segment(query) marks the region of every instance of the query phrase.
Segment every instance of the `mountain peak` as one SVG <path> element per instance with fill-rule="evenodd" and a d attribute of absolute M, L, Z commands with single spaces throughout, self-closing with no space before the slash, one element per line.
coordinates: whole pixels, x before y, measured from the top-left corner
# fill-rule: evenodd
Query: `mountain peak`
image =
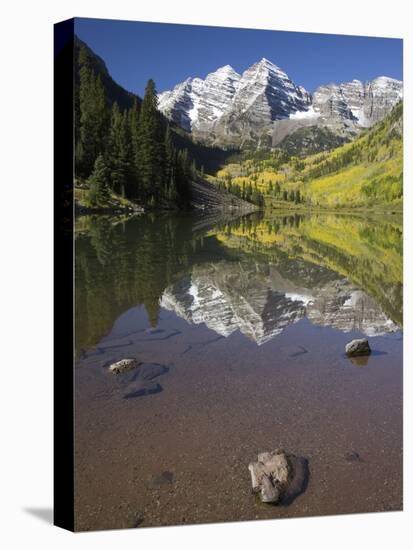
<path fill-rule="evenodd" d="M 373 79 L 371 82 L 387 84 L 394 84 L 398 85 L 401 84 L 401 81 L 387 76 L 381 75 L 383 76 L 379 76 Z"/>
<path fill-rule="evenodd" d="M 218 68 L 216 72 L 236 72 L 231 65 L 228 64 Z"/>
<path fill-rule="evenodd" d="M 228 64 L 226 65 L 218 68 L 214 73 L 210 73 L 210 74 L 223 76 L 225 77 L 240 78 L 240 76 L 231 65 Z"/>
<path fill-rule="evenodd" d="M 255 62 L 255 66 L 258 66 L 270 68 L 277 71 L 278 72 L 284 72 L 280 67 L 276 65 L 276 64 L 264 57 L 262 59 L 256 63 Z"/>

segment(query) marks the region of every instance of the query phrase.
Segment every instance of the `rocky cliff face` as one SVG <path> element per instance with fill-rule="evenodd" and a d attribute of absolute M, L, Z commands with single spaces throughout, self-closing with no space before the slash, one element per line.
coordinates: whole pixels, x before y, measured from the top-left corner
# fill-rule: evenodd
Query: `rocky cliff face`
<path fill-rule="evenodd" d="M 393 107 L 402 97 L 402 82 L 386 77 L 380 77 L 371 81 L 363 82 L 356 80 L 338 85 L 334 84 L 319 87 L 314 94 L 313 99 L 314 112 L 322 117 L 324 124 L 342 122 L 363 128 L 368 127 L 381 120 L 388 114 Z"/>
<path fill-rule="evenodd" d="M 375 336 L 396 330 L 398 326 L 385 316 L 379 305 L 364 292 L 356 289 L 344 278 L 336 275 L 332 278 L 324 269 L 311 266 L 306 270 L 304 264 L 300 264 L 299 269 L 304 272 L 302 277 L 308 282 L 313 279 L 312 287 L 298 285 L 281 274 L 274 265 L 252 265 L 244 264 L 236 270 L 233 263 L 222 262 L 195 268 L 192 274 L 164 291 L 161 302 L 161 306 L 174 312 L 181 317 L 194 324 L 204 323 L 218 334 L 226 337 L 238 330 L 259 345 L 263 344 L 282 332 L 286 327 L 307 316 L 315 325 L 330 326 L 345 332 L 357 330 L 369 336 Z"/>
<path fill-rule="evenodd" d="M 367 82 L 356 80 L 346 83 L 320 86 L 312 95 L 302 87 L 295 84 L 284 71 L 264 58 L 249 68 L 241 75 L 228 65 L 210 74 L 203 80 L 199 78 L 190 78 L 179 84 L 171 91 L 162 92 L 159 97 L 159 108 L 167 117 L 192 134 L 200 141 L 221 146 L 276 145 L 285 137 L 298 129 L 309 126 L 326 127 L 340 136 L 350 136 L 384 118 L 402 97 L 402 82 L 383 76 Z"/>
<path fill-rule="evenodd" d="M 159 108 L 165 115 L 183 128 L 189 131 L 201 126 L 208 126 L 222 116 L 228 109 L 239 86 L 241 76 L 228 65 L 208 75 L 205 80 L 198 78 L 190 78 L 179 84 L 171 91 L 165 92 L 159 95 Z"/>
<path fill-rule="evenodd" d="M 272 127 L 274 121 L 284 119 L 302 113 L 308 113 L 311 103 L 311 96 L 305 89 L 294 84 L 281 69 L 267 60 L 263 59 L 244 72 L 239 83 L 238 89 L 228 109 L 215 122 L 209 129 L 198 125 L 195 129 L 195 135 L 204 139 L 208 139 L 208 130 L 212 133 L 216 142 L 228 146 L 232 145 L 245 146 L 256 142 L 262 145 L 269 145 L 268 129 Z"/>
<path fill-rule="evenodd" d="M 285 118 L 297 112 L 306 112 L 311 104 L 311 96 L 305 89 L 294 84 L 280 68 L 264 58 L 240 75 L 228 65 L 207 76 L 205 80 L 198 78 L 190 78 L 178 85 L 171 91 L 167 91 L 159 95 L 159 108 L 169 118 L 204 141 L 221 143 L 227 141 L 230 146 L 236 135 L 238 140 L 244 141 L 257 136 L 270 126 L 273 121 Z"/>

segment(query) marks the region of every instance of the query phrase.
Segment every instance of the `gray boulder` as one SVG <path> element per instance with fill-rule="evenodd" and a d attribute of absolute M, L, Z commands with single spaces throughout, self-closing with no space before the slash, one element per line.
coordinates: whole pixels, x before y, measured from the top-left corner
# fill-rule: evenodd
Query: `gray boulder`
<path fill-rule="evenodd" d="M 113 373 L 114 374 L 118 374 L 136 368 L 140 365 L 143 364 L 134 358 L 126 358 L 111 364 L 109 367 L 109 371 Z"/>
<path fill-rule="evenodd" d="M 291 465 L 285 452 L 280 449 L 270 452 L 266 452 L 258 454 L 258 460 L 249 464 L 248 468 L 250 472 L 253 492 L 260 494 L 261 501 L 267 503 L 277 503 L 282 497 L 286 490 L 290 480 L 292 471 Z"/>
<path fill-rule="evenodd" d="M 258 493 L 262 502 L 276 504 L 281 502 L 285 505 L 289 504 L 306 489 L 309 478 L 309 471 L 307 459 L 287 453 L 280 449 L 274 450 L 276 451 L 259 453 L 257 462 L 250 463 L 248 467 L 251 475 L 252 489 L 254 493 Z"/>
<path fill-rule="evenodd" d="M 371 351 L 368 340 L 364 338 L 365 339 L 357 339 L 353 340 L 346 345 L 345 350 L 346 354 L 351 357 L 369 355 Z"/>

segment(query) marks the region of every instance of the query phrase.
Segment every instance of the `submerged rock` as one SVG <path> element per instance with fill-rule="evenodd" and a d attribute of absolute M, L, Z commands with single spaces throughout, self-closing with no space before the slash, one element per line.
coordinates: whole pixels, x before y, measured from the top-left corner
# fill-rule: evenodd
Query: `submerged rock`
<path fill-rule="evenodd" d="M 126 393 L 122 396 L 126 399 L 134 398 L 154 394 L 162 392 L 162 387 L 159 383 L 155 382 L 145 382 L 141 380 L 137 380 L 129 386 Z"/>
<path fill-rule="evenodd" d="M 368 340 L 364 338 L 365 339 L 357 339 L 353 340 L 346 345 L 345 351 L 348 356 L 359 356 L 370 355 L 371 351 Z"/>
<path fill-rule="evenodd" d="M 153 363 L 151 364 L 145 364 L 135 373 L 134 373 L 126 379 L 123 388 L 124 394 L 124 398 L 131 398 L 144 396 L 161 392 L 163 388 L 158 382 L 157 379 L 169 371 L 169 367 L 162 365 Z"/>
<path fill-rule="evenodd" d="M 158 364 L 146 364 L 140 371 L 140 376 L 139 374 L 140 379 L 147 381 L 151 380 L 168 372 L 169 368 L 166 366 Z"/>
<path fill-rule="evenodd" d="M 109 371 L 115 374 L 118 374 L 136 368 L 140 365 L 143 364 L 134 358 L 126 358 L 111 364 L 109 367 Z"/>
<path fill-rule="evenodd" d="M 162 486 L 171 485 L 174 483 L 174 476 L 173 472 L 169 471 L 163 471 L 160 475 L 152 479 L 152 487 L 158 487 Z"/>
<path fill-rule="evenodd" d="M 361 456 L 356 451 L 353 451 L 345 453 L 344 457 L 347 462 L 363 462 L 363 460 Z"/>
<path fill-rule="evenodd" d="M 261 502 L 273 503 L 277 503 L 281 498 L 287 487 L 290 478 L 291 470 L 291 466 L 285 452 L 279 449 L 272 452 L 266 452 L 258 454 L 258 461 L 250 463 L 248 467 L 251 475 L 252 486 L 253 492 L 260 493 Z"/>

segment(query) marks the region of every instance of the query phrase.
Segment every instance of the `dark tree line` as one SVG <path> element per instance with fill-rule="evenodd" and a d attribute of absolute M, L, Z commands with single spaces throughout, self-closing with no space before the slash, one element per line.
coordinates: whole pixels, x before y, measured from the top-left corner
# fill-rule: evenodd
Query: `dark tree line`
<path fill-rule="evenodd" d="M 110 106 L 102 81 L 89 62 L 85 48 L 80 48 L 75 107 L 75 155 L 76 177 L 88 181 L 90 187 L 89 196 L 90 203 L 96 205 L 105 204 L 111 191 L 149 206 L 166 205 L 186 205 L 190 197 L 190 182 L 196 175 L 196 165 L 189 157 L 187 150 L 177 150 L 173 144 L 170 127 L 158 110 L 158 101 L 154 80 L 148 81 L 141 105 L 135 100 L 132 107 L 121 110 L 116 102 Z"/>
<path fill-rule="evenodd" d="M 218 181 L 218 189 L 226 191 L 236 196 L 241 199 L 256 205 L 260 207 L 264 207 L 264 197 L 263 193 L 259 190 L 256 182 L 252 183 L 252 180 L 246 184 L 244 180 L 241 186 L 238 184 L 233 182 L 230 173 L 224 179 Z"/>

